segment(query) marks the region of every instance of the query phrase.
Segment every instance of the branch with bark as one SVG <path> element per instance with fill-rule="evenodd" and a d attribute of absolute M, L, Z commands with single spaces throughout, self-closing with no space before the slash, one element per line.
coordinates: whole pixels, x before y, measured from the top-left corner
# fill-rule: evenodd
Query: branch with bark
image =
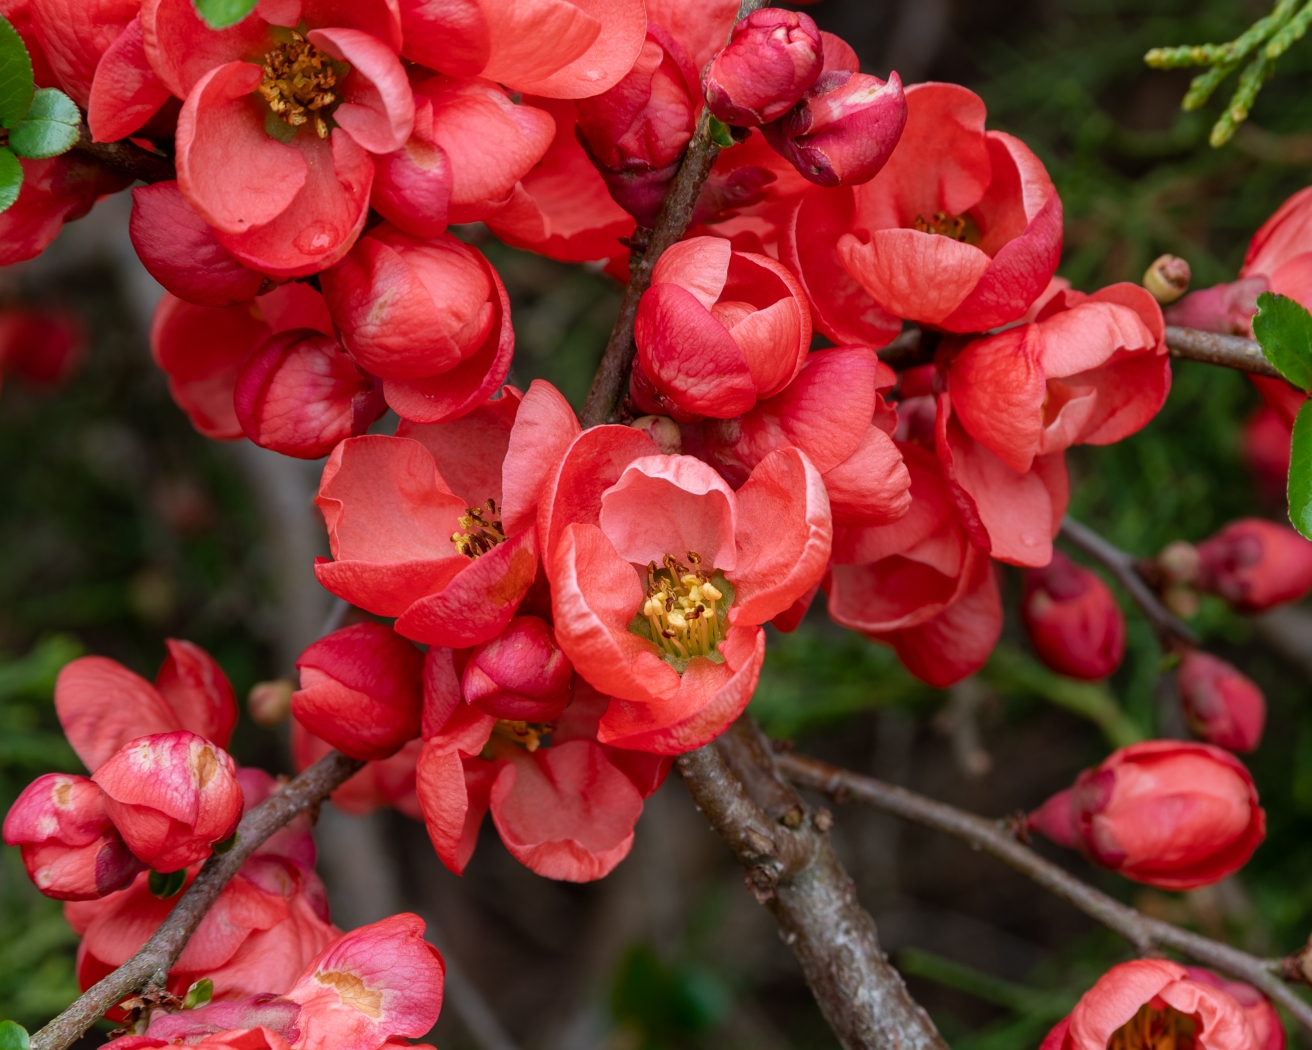
<path fill-rule="evenodd" d="M 1167 948 L 1254 985 L 1287 1010 L 1312 1034 L 1312 1006 L 1284 981 L 1308 982 L 1302 954 L 1286 958 L 1261 958 L 1144 914 L 1095 889 L 1018 841 L 1007 822 L 991 821 L 908 790 L 798 754 L 786 752 L 775 756 L 775 766 L 793 783 L 828 795 L 837 801 L 849 798 L 960 839 L 973 848 L 989 853 L 1130 941 L 1141 954 L 1152 954 Z"/>
<path fill-rule="evenodd" d="M 134 993 L 151 987 L 164 988 L 168 973 L 224 887 L 256 849 L 299 814 L 319 804 L 365 764 L 333 751 L 298 775 L 274 795 L 245 815 L 240 823 L 233 846 L 225 853 L 212 855 L 162 924 L 131 959 L 83 993 L 71 1006 L 31 1037 L 32 1050 L 65 1050 L 113 1006 Z"/>

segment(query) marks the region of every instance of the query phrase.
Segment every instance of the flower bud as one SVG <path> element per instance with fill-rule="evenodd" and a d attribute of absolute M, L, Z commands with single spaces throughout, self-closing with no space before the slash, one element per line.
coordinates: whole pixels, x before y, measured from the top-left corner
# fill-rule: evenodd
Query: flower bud
<path fill-rule="evenodd" d="M 97 769 L 92 778 L 104 792 L 104 808 L 134 854 L 153 870 L 165 872 L 177 871 L 210 855 L 212 844 L 226 840 L 235 832 L 242 810 L 242 792 L 235 775 L 235 766 L 229 754 L 200 736 L 185 730 L 142 737 L 126 744 Z"/>
<path fill-rule="evenodd" d="M 1028 818 L 1028 826 L 1064 845 L 1076 845 L 1091 861 L 1138 882 L 1168 890 L 1188 890 L 1217 882 L 1243 867 L 1265 835 L 1265 816 L 1258 804 L 1256 789 L 1246 768 L 1228 752 L 1207 744 L 1160 740 L 1131 745 L 1115 752 L 1098 767 L 1082 772 L 1071 790 L 1058 794 Z"/>
<path fill-rule="evenodd" d="M 1278 1013 L 1271 1002 L 1261 991 L 1249 984 L 1230 980 L 1210 970 L 1200 967 L 1190 966 L 1186 968 L 1188 979 L 1196 983 L 1218 989 L 1226 993 L 1237 1002 L 1249 1019 L 1256 1037 L 1253 1050 L 1285 1050 L 1286 1042 L 1285 1032 Z"/>
<path fill-rule="evenodd" d="M 487 263 L 477 251 L 448 234 L 421 240 L 383 223 L 361 238 L 345 258 L 322 276 L 325 300 L 346 347 L 362 368 L 386 379 L 416 379 L 443 374 L 478 352 L 496 321 L 495 288 Z"/>
<path fill-rule="evenodd" d="M 805 178 L 822 186 L 855 185 L 867 182 L 881 170 L 899 141 L 907 119 L 907 105 L 898 73 L 892 72 L 887 82 L 871 75 L 842 71 L 824 73 L 793 110 L 761 129 L 772 147 L 789 161 Z"/>
<path fill-rule="evenodd" d="M 107 815 L 101 790 L 90 778 L 53 773 L 38 778 L 24 790 L 7 814 L 2 830 L 5 843 L 20 846 L 25 867 L 34 884 L 46 896 L 63 900 L 96 900 L 128 885 L 140 867 Z"/>
<path fill-rule="evenodd" d="M 681 431 L 677 423 L 667 416 L 657 415 L 644 415 L 630 423 L 629 426 L 646 434 L 656 445 L 662 454 L 671 455 L 679 454 L 682 449 L 682 438 Z"/>
<path fill-rule="evenodd" d="M 1191 270 L 1187 261 L 1177 256 L 1165 254 L 1158 257 L 1145 272 L 1142 283 L 1159 304 L 1165 305 L 1175 301 L 1186 293 L 1191 277 Z"/>
<path fill-rule="evenodd" d="M 804 14 L 776 8 L 761 8 L 735 25 L 729 43 L 710 60 L 701 83 L 711 113 L 726 124 L 750 128 L 777 119 L 790 109 L 815 82 L 823 69 L 824 59 L 820 32 L 812 19 Z"/>
<path fill-rule="evenodd" d="M 1052 561 L 1044 568 L 1026 570 L 1022 607 L 1022 618 L 1036 653 L 1046 666 L 1062 674 L 1086 680 L 1097 680 L 1107 677 L 1118 667 L 1124 655 L 1126 621 L 1111 591 L 1096 573 L 1073 562 L 1061 551 L 1054 551 Z"/>
<path fill-rule="evenodd" d="M 1220 595 L 1240 612 L 1262 612 L 1274 606 L 1300 599 L 1312 589 L 1312 544 L 1288 526 L 1257 518 L 1246 518 L 1232 523 L 1197 547 L 1201 562 L 1198 583 L 1199 589 Z"/>
<path fill-rule="evenodd" d="M 1229 663 L 1202 651 L 1191 650 L 1184 658 L 1178 670 L 1177 683 L 1185 715 L 1194 732 L 1209 743 L 1235 751 L 1250 752 L 1256 749 L 1262 737 L 1266 715 L 1266 703 L 1261 689 Z"/>
<path fill-rule="evenodd" d="M 302 688 L 290 698 L 294 717 L 311 732 L 349 756 L 368 761 L 386 758 L 419 735 L 422 704 L 421 684 L 424 656 L 414 645 L 389 627 L 371 621 L 345 627 L 315 642 L 301 654 L 297 662 Z"/>
<path fill-rule="evenodd" d="M 515 618 L 501 635 L 476 647 L 472 652 L 463 674 L 461 686 L 465 700 L 497 718 L 546 723 L 559 716 L 570 701 L 573 666 L 557 646 L 551 629 L 540 617 L 520 616 Z"/>
<path fill-rule="evenodd" d="M 281 678 L 256 683 L 247 695 L 247 709 L 253 721 L 266 728 L 275 728 L 283 723 L 291 713 L 291 698 L 296 686 L 289 679 Z"/>
<path fill-rule="evenodd" d="M 353 362 L 334 338 L 305 327 L 275 334 L 264 341 L 246 360 L 238 376 L 233 399 L 236 415 L 246 435 L 257 445 L 297 458 L 316 459 L 328 454 L 341 439 L 362 434 L 387 410 L 381 385 Z"/>
<path fill-rule="evenodd" d="M 1257 297 L 1269 288 L 1267 279 L 1260 275 L 1210 287 L 1189 294 L 1163 314 L 1168 324 L 1227 334 L 1251 336 L 1251 320 L 1255 313 Z"/>

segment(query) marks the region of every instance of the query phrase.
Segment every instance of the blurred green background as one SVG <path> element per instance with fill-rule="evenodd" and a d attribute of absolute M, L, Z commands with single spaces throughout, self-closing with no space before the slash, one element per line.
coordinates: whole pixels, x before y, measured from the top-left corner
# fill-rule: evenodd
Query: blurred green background
<path fill-rule="evenodd" d="M 172 403 L 146 351 L 142 291 L 121 254 L 90 237 L 91 249 L 57 250 L 39 264 L 0 272 L 0 300 L 70 309 L 87 323 L 92 348 L 83 371 L 63 389 L 43 390 L 6 378 L 0 405 L 0 805 L 41 771 L 79 768 L 54 722 L 50 693 L 59 665 L 83 651 L 108 655 L 153 678 L 167 636 L 191 638 L 214 653 L 243 697 L 253 683 L 289 670 L 279 578 L 289 549 L 270 534 L 267 503 L 243 454 L 198 437 Z M 1312 180 L 1312 44 L 1295 45 L 1231 146 L 1211 151 L 1206 135 L 1232 84 L 1198 115 L 1177 111 L 1190 74 L 1146 71 L 1141 56 L 1150 46 L 1229 40 L 1268 8 L 1238 0 L 824 0 L 807 11 L 855 45 L 868 72 L 968 83 L 987 100 L 991 126 L 1019 134 L 1045 160 L 1066 206 L 1064 274 L 1083 290 L 1138 276 L 1164 250 L 1189 259 L 1197 287 L 1234 277 L 1248 237 L 1282 200 Z M 673 784 L 648 805 L 633 858 L 600 887 L 548 887 L 508 862 L 490 834 L 463 883 L 435 871 L 420 829 L 393 814 L 382 818 L 406 894 L 443 896 L 450 945 L 514 1039 L 527 1048 L 831 1047 L 835 1044 L 768 921 L 742 891 L 739 875 Z M 947 695 L 911 680 L 889 652 L 812 615 L 794 635 L 773 635 L 753 710 L 769 731 L 804 749 L 992 816 L 1034 806 L 1120 741 L 1181 729 L 1151 632 L 1129 603 L 1130 655 L 1105 689 L 1072 685 L 1036 665 L 1013 618 L 1020 577 L 1009 571 L 1005 641 L 971 693 Z M 957 1050 L 1027 1050 L 1126 946 L 992 862 L 932 835 L 847 806 L 838 813 L 837 842 L 890 951 Z M 1310 669 L 1259 625 L 1206 601 L 1196 621 L 1210 648 L 1237 663 L 1265 689 L 1271 711 L 1265 742 L 1250 762 L 1269 817 L 1269 839 L 1242 875 L 1191 895 L 1150 892 L 1061 858 L 1105 890 L 1162 916 L 1261 952 L 1289 952 L 1312 930 L 1312 693 Z M 1242 461 L 1240 428 L 1259 400 L 1241 375 L 1182 362 L 1166 409 L 1141 433 L 1117 446 L 1072 453 L 1073 513 L 1134 554 L 1149 555 L 1174 538 L 1200 539 L 1236 516 L 1283 512 L 1263 499 Z M 619 300 L 608 277 L 513 251 L 473 232 L 512 293 L 518 383 L 545 376 L 580 405 Z M 0 1015 L 36 1026 L 73 997 L 75 943 L 56 905 L 31 890 L 13 849 L 0 864 Z M 287 770 L 283 738 L 243 720 L 233 748 L 240 762 Z M 490 1045 L 448 1009 L 436 1033 L 444 1047 Z M 79 225 L 123 223 L 113 201 Z"/>

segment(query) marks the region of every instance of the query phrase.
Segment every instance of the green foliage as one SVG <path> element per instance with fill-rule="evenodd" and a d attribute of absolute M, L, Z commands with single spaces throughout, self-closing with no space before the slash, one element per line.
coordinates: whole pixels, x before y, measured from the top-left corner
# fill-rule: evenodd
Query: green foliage
<path fill-rule="evenodd" d="M 212 999 L 214 987 L 211 979 L 204 978 L 193 983 L 188 990 L 183 1000 L 182 1009 L 194 1009 L 208 1004 Z"/>
<path fill-rule="evenodd" d="M 22 39 L 6 18 L 0 17 L 0 127 L 11 128 L 21 120 L 27 112 L 33 98 L 34 80 L 32 64 Z"/>
<path fill-rule="evenodd" d="M 1292 436 L 1290 466 L 1288 484 L 1289 518 L 1297 530 L 1307 538 L 1312 539 L 1312 411 L 1309 407 L 1312 402 L 1305 402 L 1296 418 Z"/>
<path fill-rule="evenodd" d="M 80 114 L 76 105 L 66 94 L 54 88 L 42 88 L 35 93 L 30 107 L 23 119 L 10 130 L 9 144 L 15 154 L 21 157 L 37 159 L 53 157 L 68 151 L 78 141 Z"/>
<path fill-rule="evenodd" d="M 195 0 L 195 7 L 202 18 L 212 29 L 222 29 L 236 24 L 246 17 L 255 7 L 259 0 Z"/>
<path fill-rule="evenodd" d="M 13 1021 L 0 1021 L 0 1050 L 29 1050 L 30 1044 L 29 1034 L 22 1026 Z"/>
<path fill-rule="evenodd" d="M 709 1032 L 726 1014 L 730 1000 L 727 991 L 714 974 L 704 967 L 687 961 L 666 963 L 650 945 L 639 944 L 630 948 L 620 963 L 611 991 L 611 1012 L 616 1024 L 634 1034 L 636 1050 L 663 1050 Z"/>
<path fill-rule="evenodd" d="M 148 882 L 149 889 L 152 895 L 160 899 L 168 899 L 180 893 L 186 883 L 187 869 L 180 869 L 172 872 L 161 872 L 152 870 L 149 875 Z"/>
<path fill-rule="evenodd" d="M 17 158 L 12 151 L 6 148 L 0 148 L 0 213 L 11 206 L 17 199 L 21 191 L 23 179 L 23 170 Z"/>
<path fill-rule="evenodd" d="M 735 145 L 731 127 L 712 115 L 709 119 L 709 129 L 711 140 L 722 148 L 727 148 Z"/>
<path fill-rule="evenodd" d="M 1312 314 L 1298 302 L 1286 296 L 1264 291 L 1257 299 L 1258 311 L 1252 322 L 1254 335 L 1268 361 L 1292 384 L 1302 390 L 1312 390 Z"/>

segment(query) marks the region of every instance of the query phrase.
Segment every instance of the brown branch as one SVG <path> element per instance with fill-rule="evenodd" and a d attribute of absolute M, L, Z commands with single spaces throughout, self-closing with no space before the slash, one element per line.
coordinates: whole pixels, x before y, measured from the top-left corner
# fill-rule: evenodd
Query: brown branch
<path fill-rule="evenodd" d="M 1103 565 L 1130 594 L 1152 624 L 1164 648 L 1171 650 L 1181 643 L 1193 648 L 1201 643 L 1196 633 L 1167 609 L 1136 569 L 1134 559 L 1086 526 L 1068 516 L 1063 519 L 1060 536 Z"/>
<path fill-rule="evenodd" d="M 1209 363 L 1268 377 L 1281 378 L 1280 374 L 1267 360 L 1256 342 L 1240 337 L 1168 325 L 1166 329 L 1166 342 L 1172 357 Z"/>
<path fill-rule="evenodd" d="M 668 192 L 655 226 L 649 233 L 643 246 L 639 247 L 636 233 L 630 259 L 630 276 L 616 321 L 580 416 L 583 427 L 595 426 L 612 420 L 623 398 L 636 349 L 633 336 L 639 301 L 650 285 L 652 272 L 660 255 L 682 238 L 690 222 L 702 188 L 720 152 L 720 147 L 710 139 L 710 111 L 704 108 L 677 174 Z M 737 20 L 741 20 L 763 5 L 764 0 L 741 0 Z"/>
<path fill-rule="evenodd" d="M 1296 976 L 1293 960 L 1261 958 L 1145 915 L 1090 886 L 1037 854 L 997 823 L 904 789 L 797 754 L 787 753 L 775 757 L 775 764 L 793 783 L 839 798 L 853 798 L 883 811 L 962 839 L 971 847 L 989 853 L 1130 941 L 1142 955 L 1167 947 L 1256 986 L 1287 1009 L 1307 1029 L 1312 1032 L 1312 1006 L 1279 978 Z"/>
<path fill-rule="evenodd" d="M 83 122 L 79 127 L 80 136 L 73 149 L 97 159 L 108 166 L 125 172 L 144 183 L 155 183 L 177 179 L 175 164 L 170 159 L 140 147 L 128 140 L 105 143 L 94 142 L 87 124 Z"/>
<path fill-rule="evenodd" d="M 771 910 L 785 943 L 791 948 L 822 1011 L 845 1050 L 948 1050 L 931 1021 L 909 995 L 902 980 L 880 949 L 875 924 L 857 901 L 854 886 L 835 855 L 827 830 L 832 820 L 827 810 L 811 810 L 774 767 L 769 742 L 751 717 L 744 715 L 716 743 L 680 757 L 677 765 L 694 800 L 746 869 L 748 887 Z"/>
<path fill-rule="evenodd" d="M 333 751 L 297 776 L 274 795 L 245 815 L 239 826 L 234 844 L 228 852 L 211 856 L 173 910 L 141 949 L 129 960 L 80 996 L 73 1004 L 31 1038 L 32 1050 L 66 1050 L 108 1010 L 130 994 L 152 984 L 163 987 L 169 971 L 223 888 L 255 849 L 296 816 L 320 802 L 365 764 Z"/>

